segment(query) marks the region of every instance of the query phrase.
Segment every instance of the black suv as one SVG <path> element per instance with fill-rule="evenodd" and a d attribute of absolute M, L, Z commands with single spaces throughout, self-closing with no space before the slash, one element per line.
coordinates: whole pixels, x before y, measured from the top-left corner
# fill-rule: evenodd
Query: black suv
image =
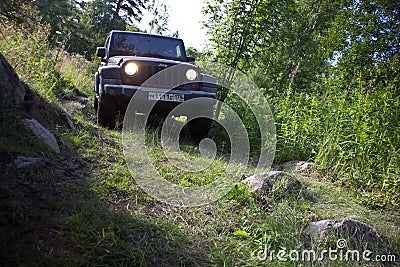
<path fill-rule="evenodd" d="M 204 97 L 216 100 L 217 86 L 214 78 L 201 73 L 199 68 L 194 63 L 194 58 L 186 56 L 184 44 L 181 39 L 156 35 L 123 31 L 111 31 L 108 35 L 104 47 L 97 47 L 97 56 L 101 58 L 102 63 L 95 75 L 94 85 L 95 95 L 95 101 L 94 106 L 97 112 L 98 123 L 104 127 L 115 128 L 116 112 L 124 114 L 131 98 L 135 94 L 141 95 L 140 101 L 155 101 L 152 112 L 163 118 L 179 104 L 194 98 Z M 198 136 L 207 134 L 212 120 L 204 117 L 192 119 L 186 114 L 180 114 L 188 117 L 188 126 L 191 134 Z M 196 105 L 193 109 L 207 110 L 208 114 L 213 115 L 215 101 L 205 101 L 203 105 Z M 152 79 L 145 83 L 148 79 L 161 71 L 171 67 L 172 72 L 167 72 L 156 79 Z M 146 87 L 142 87 L 144 83 Z"/>

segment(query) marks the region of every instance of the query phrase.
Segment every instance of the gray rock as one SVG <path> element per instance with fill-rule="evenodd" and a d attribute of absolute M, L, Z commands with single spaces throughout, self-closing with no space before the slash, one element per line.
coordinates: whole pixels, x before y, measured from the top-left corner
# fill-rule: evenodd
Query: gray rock
<path fill-rule="evenodd" d="M 64 100 L 62 101 L 61 102 L 62 106 L 67 113 L 72 115 L 73 114 L 77 113 L 80 109 L 81 110 L 85 108 L 85 105 L 77 101 L 69 100 Z"/>
<path fill-rule="evenodd" d="M 7 107 L 17 107 L 20 103 L 24 101 L 26 85 L 22 82 L 20 80 L 18 76 L 14 70 L 2 54 L 0 52 L 0 105 Z"/>
<path fill-rule="evenodd" d="M 68 114 L 69 113 L 64 113 L 64 116 L 66 120 L 67 124 L 70 129 L 74 129 L 75 127 L 75 126 L 72 120 Z"/>
<path fill-rule="evenodd" d="M 65 100 L 61 101 L 62 106 L 67 113 L 72 115 L 73 114 L 77 113 L 80 110 L 84 109 L 89 102 L 90 100 L 89 98 L 81 96 L 74 96 L 73 98 L 69 100 Z"/>
<path fill-rule="evenodd" d="M 348 218 L 342 219 L 329 219 L 313 222 L 305 228 L 304 233 L 311 238 L 311 244 L 319 246 L 330 238 L 336 240 L 338 243 L 336 244 L 337 248 L 361 249 L 384 248 L 387 244 L 387 240 L 378 236 L 378 234 L 368 225 L 362 222 Z M 340 239 L 344 240 L 342 244 L 338 244 Z"/>
<path fill-rule="evenodd" d="M 301 173 L 310 173 L 312 169 L 312 168 L 314 165 L 314 163 L 309 162 L 305 162 L 301 161 L 296 163 L 295 168 L 296 172 Z"/>
<path fill-rule="evenodd" d="M 42 165 L 43 163 L 43 159 L 35 157 L 18 156 L 14 161 L 13 164 L 18 168 L 27 168 L 38 167 Z"/>
<path fill-rule="evenodd" d="M 250 187 L 251 191 L 267 191 L 273 188 L 273 182 L 284 175 L 284 171 L 271 171 L 269 172 L 265 172 L 258 174 L 253 175 L 249 177 L 248 176 L 245 180 L 241 181 L 246 184 Z"/>
<path fill-rule="evenodd" d="M 278 169 L 286 171 L 294 171 L 301 174 L 307 174 L 311 172 L 314 165 L 315 164 L 311 162 L 301 161 L 289 161 L 282 164 L 276 166 Z"/>
<path fill-rule="evenodd" d="M 56 153 L 60 153 L 60 151 L 58 143 L 54 135 L 47 129 L 44 126 L 34 119 L 23 119 L 21 122 L 22 125 L 31 130 L 33 134 L 43 141 L 53 149 Z"/>
<path fill-rule="evenodd" d="M 286 174 L 286 175 L 279 179 L 275 180 L 272 192 L 274 199 L 278 200 L 279 199 L 285 199 L 291 196 L 296 196 L 296 197 L 304 193 L 306 189 L 306 185 L 305 187 L 299 180 L 297 180 L 295 176 L 288 174 Z"/>
<path fill-rule="evenodd" d="M 78 102 L 85 106 L 87 105 L 87 103 L 91 100 L 88 97 L 76 95 L 73 99 Z"/>

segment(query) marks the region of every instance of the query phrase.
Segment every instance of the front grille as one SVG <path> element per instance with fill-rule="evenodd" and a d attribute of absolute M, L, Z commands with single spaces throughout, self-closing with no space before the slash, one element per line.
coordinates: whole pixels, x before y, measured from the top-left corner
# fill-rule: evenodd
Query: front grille
<path fill-rule="evenodd" d="M 187 83 L 186 74 L 187 66 L 176 65 L 171 68 L 170 69 L 153 64 L 151 65 L 147 63 L 138 62 L 138 72 L 134 76 L 130 77 L 124 73 L 123 76 L 123 84 L 128 85 L 133 85 L 140 86 L 146 81 L 147 81 L 145 85 L 147 87 L 166 89 L 170 89 L 175 88 L 177 84 L 181 85 Z M 148 82 L 147 80 L 155 74 L 158 74 L 152 78 Z M 177 89 L 184 89 L 180 85 Z"/>

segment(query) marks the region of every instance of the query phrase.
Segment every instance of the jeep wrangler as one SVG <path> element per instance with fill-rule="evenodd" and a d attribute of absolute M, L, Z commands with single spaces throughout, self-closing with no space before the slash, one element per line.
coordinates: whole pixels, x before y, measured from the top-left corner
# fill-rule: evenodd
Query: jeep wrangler
<path fill-rule="evenodd" d="M 181 39 L 156 35 L 134 32 L 112 30 L 108 35 L 104 47 L 97 47 L 97 56 L 101 58 L 101 63 L 94 77 L 94 88 L 95 94 L 94 107 L 97 112 L 97 122 L 104 127 L 115 128 L 117 112 L 124 114 L 133 95 L 138 93 L 140 101 L 154 101 L 154 107 L 151 112 L 164 119 L 177 105 L 194 98 L 203 97 L 215 100 L 217 91 L 215 78 L 201 73 L 200 69 L 194 64 L 194 58 L 186 56 L 184 44 Z M 188 127 L 191 135 L 197 136 L 204 136 L 208 133 L 212 120 L 211 120 L 215 105 L 215 101 L 199 101 L 205 104 L 195 105 L 192 109 L 201 109 L 203 114 L 208 114 L 208 116 L 190 118 L 190 114 L 179 114 L 183 116 L 188 116 Z M 173 73 L 168 72 L 149 83 L 145 83 L 149 78 L 163 70 L 175 66 L 180 66 L 171 69 Z M 142 87 L 144 83 L 146 87 Z"/>

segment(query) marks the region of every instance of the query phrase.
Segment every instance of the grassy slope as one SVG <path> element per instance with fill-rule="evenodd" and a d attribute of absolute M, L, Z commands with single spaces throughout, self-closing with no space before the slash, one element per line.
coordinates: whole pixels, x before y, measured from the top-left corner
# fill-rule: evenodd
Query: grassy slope
<path fill-rule="evenodd" d="M 384 210 L 370 210 L 354 202 L 351 192 L 334 186 L 318 176 L 296 177 L 305 185 L 292 187 L 284 183 L 276 187 L 273 193 L 262 195 L 248 192 L 245 186 L 239 185 L 218 202 L 198 208 L 177 208 L 155 201 L 138 187 L 127 169 L 121 146 L 121 132 L 105 130 L 97 125 L 90 105 L 73 116 L 77 128 L 70 130 L 60 124 L 46 125 L 56 132 L 63 152 L 57 156 L 45 150 L 40 142 L 32 142 L 29 134 L 19 128 L 17 119 L 26 113 L 4 115 L 1 122 L 3 137 L 0 147 L 10 155 L 19 154 L 41 156 L 46 160 L 39 169 L 19 170 L 3 163 L 0 186 L 0 222 L 1 242 L 0 265 L 58 265 L 65 266 L 86 265 L 199 266 L 293 266 L 294 262 L 262 262 L 250 255 L 266 244 L 277 250 L 281 247 L 302 249 L 306 239 L 300 234 L 306 224 L 317 219 L 351 217 L 370 224 L 381 234 L 389 238 L 391 251 L 399 251 L 400 244 L 398 212 Z M 148 141 L 151 157 L 157 158 L 160 171 L 167 174 L 170 169 L 162 159 L 155 132 L 149 132 Z M 174 182 L 185 184 L 195 183 L 192 176 L 181 174 Z M 211 176 L 218 174 L 226 163 L 221 159 L 216 165 Z M 185 146 L 185 154 L 194 155 L 196 150 L 189 141 Z M 330 262 L 332 266 L 341 266 L 346 263 Z M 39 118 L 45 125 L 50 118 Z M 255 169 L 249 168 L 248 173 L 252 173 Z"/>

